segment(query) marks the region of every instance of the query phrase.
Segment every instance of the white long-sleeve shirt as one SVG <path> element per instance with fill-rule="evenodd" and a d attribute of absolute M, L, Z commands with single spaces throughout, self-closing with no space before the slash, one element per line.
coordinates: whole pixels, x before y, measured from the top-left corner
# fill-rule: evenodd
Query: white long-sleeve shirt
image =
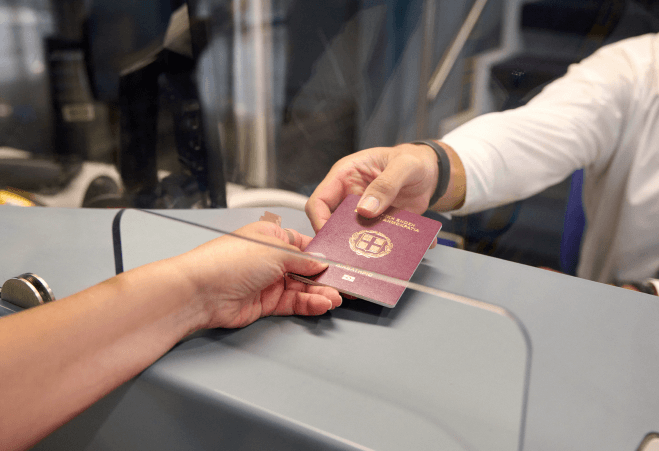
<path fill-rule="evenodd" d="M 652 34 L 629 39 L 604 47 L 580 63 L 572 65 L 565 76 L 549 85 L 527 105 L 514 110 L 482 115 L 441 138 L 459 154 L 466 171 L 466 200 L 464 206 L 453 214 L 464 214 L 478 211 L 529 197 L 564 179 L 577 169 L 585 168 L 583 199 L 587 225 L 582 244 L 577 275 L 602 282 L 641 281 L 659 272 L 659 35 Z"/>

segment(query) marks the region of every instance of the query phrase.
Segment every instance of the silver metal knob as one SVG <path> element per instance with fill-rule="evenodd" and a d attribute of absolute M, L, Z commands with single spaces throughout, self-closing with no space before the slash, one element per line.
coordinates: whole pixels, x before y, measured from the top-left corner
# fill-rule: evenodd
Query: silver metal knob
<path fill-rule="evenodd" d="M 40 277 L 35 274 L 30 273 L 26 273 L 8 280 L 2 286 L 0 293 L 0 299 L 23 308 L 28 308 L 40 305 L 55 300 L 55 296 L 46 282 Z"/>

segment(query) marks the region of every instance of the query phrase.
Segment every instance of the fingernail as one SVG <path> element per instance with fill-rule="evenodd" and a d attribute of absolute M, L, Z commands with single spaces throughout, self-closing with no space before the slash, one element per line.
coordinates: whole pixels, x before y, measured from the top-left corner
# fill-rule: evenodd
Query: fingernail
<path fill-rule="evenodd" d="M 293 245 L 295 243 L 295 239 L 294 235 L 290 230 L 285 228 L 284 230 L 287 234 L 289 240 L 289 244 Z"/>
<path fill-rule="evenodd" d="M 358 205 L 358 208 L 360 208 L 368 211 L 374 213 L 376 212 L 379 206 L 379 200 L 372 196 L 369 196 L 363 199 L 362 199 Z"/>

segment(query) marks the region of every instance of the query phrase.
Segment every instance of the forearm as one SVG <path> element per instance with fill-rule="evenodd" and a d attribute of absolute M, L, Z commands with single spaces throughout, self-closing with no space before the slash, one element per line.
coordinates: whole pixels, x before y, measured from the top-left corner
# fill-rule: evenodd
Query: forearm
<path fill-rule="evenodd" d="M 4 318 L 0 322 L 0 342 L 2 346 L 0 361 L 0 413 L 0 448 L 22 449 L 42 438 L 158 359 L 179 340 L 203 324 L 204 312 L 193 305 L 194 287 L 179 270 L 176 259 L 172 259 L 145 266 L 118 276 L 67 298 Z"/>
<path fill-rule="evenodd" d="M 526 105 L 512 110 L 482 115 L 466 123 L 442 137 L 443 141 L 454 148 L 460 155 L 468 177 L 464 213 L 479 211 L 529 197 L 563 180 L 579 168 L 588 168 L 594 172 L 604 170 L 609 164 L 621 141 L 637 91 L 645 82 L 637 83 L 637 77 L 645 78 L 645 71 L 649 70 L 645 56 L 649 42 L 646 38 L 623 45 L 616 44 L 601 50 L 578 64 L 571 66 L 567 74 L 546 87 Z"/>

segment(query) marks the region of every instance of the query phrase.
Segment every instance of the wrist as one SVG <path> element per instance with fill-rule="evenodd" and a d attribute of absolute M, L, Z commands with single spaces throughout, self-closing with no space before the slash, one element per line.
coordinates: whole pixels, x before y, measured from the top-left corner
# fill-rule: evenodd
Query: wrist
<path fill-rule="evenodd" d="M 198 252 L 209 252 L 208 248 L 202 247 L 178 256 L 166 262 L 172 264 L 170 269 L 174 282 L 172 289 L 179 302 L 178 306 L 186 319 L 188 333 L 207 328 L 212 319 L 213 311 L 212 304 L 217 301 L 218 296 L 208 284 L 208 280 L 217 280 L 223 278 L 218 268 L 211 268 L 199 262 L 210 261 L 208 257 L 198 254 Z"/>
<path fill-rule="evenodd" d="M 438 171 L 438 157 L 436 152 L 428 145 L 415 144 L 414 142 L 400 143 L 392 148 L 396 151 L 395 156 L 406 153 L 413 155 L 418 159 L 427 171 L 427 176 L 435 182 L 439 176 Z"/>
<path fill-rule="evenodd" d="M 448 189 L 451 176 L 451 163 L 448 155 L 444 147 L 432 140 L 422 140 L 412 142 L 412 144 L 426 146 L 431 148 L 436 153 L 438 170 L 438 175 L 436 179 L 435 187 L 434 191 L 429 200 L 429 208 L 431 208 L 438 202 L 440 198 L 444 197 Z"/>
<path fill-rule="evenodd" d="M 427 152 L 434 154 L 435 170 L 435 188 L 430 198 L 430 203 L 427 208 L 437 211 L 449 211 L 461 208 L 465 201 L 466 197 L 466 176 L 465 169 L 460 158 L 453 148 L 444 142 L 435 140 L 431 140 L 428 142 L 422 142 L 410 143 L 418 149 L 427 149 Z M 448 165 L 440 165 L 439 161 L 442 150 L 448 161 Z M 438 153 L 429 143 L 434 144 L 441 149 Z M 443 181 L 446 185 L 444 186 L 440 185 Z M 437 192 L 439 192 L 439 196 L 437 199 Z M 436 203 L 432 201 L 436 199 Z"/>
<path fill-rule="evenodd" d="M 120 285 L 129 297 L 133 298 L 134 310 L 143 312 L 143 325 L 150 324 L 159 324 L 164 342 L 171 340 L 175 343 L 191 333 L 203 328 L 208 321 L 208 315 L 201 300 L 204 287 L 196 282 L 196 275 L 199 271 L 194 267 L 195 260 L 188 258 L 188 253 L 177 256 L 151 263 L 124 273 L 117 277 L 126 279 L 120 281 Z"/>
<path fill-rule="evenodd" d="M 439 140 L 439 143 L 447 153 L 451 162 L 451 173 L 446 196 L 439 201 L 436 207 L 439 211 L 443 211 L 456 210 L 462 207 L 466 199 L 466 174 L 464 166 L 457 152 L 449 145 Z"/>

